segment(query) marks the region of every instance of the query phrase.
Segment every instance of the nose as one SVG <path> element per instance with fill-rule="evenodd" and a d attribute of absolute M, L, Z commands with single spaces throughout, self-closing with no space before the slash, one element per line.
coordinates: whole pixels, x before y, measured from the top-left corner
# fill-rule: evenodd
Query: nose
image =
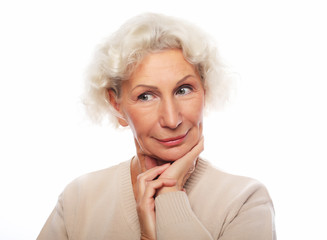
<path fill-rule="evenodd" d="M 159 117 L 159 122 L 162 128 L 163 127 L 173 129 L 177 128 L 182 122 L 181 108 L 180 108 L 179 104 L 176 100 L 172 99 L 164 99 L 160 104 L 159 113 L 160 119 Z"/>

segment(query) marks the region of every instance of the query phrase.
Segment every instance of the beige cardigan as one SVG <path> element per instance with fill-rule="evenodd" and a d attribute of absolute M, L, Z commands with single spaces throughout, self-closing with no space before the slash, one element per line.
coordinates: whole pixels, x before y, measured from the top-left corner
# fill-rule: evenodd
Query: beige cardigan
<path fill-rule="evenodd" d="M 206 161 L 200 160 L 195 171 L 185 185 L 186 192 L 175 192 L 161 195 L 155 199 L 157 239 L 172 240 L 176 239 L 183 240 L 215 239 L 224 240 L 269 240 L 276 239 L 274 227 L 274 212 L 271 200 L 264 186 L 252 179 L 228 174 L 214 168 Z M 88 174 L 71 182 L 60 196 L 57 204 L 44 226 L 37 240 L 86 240 L 113 239 L 140 240 L 140 230 L 130 176 L 130 160 L 107 169 Z"/>

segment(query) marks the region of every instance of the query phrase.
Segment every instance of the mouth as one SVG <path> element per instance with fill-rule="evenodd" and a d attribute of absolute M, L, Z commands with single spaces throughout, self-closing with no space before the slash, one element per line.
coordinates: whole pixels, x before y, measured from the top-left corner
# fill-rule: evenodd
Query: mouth
<path fill-rule="evenodd" d="M 188 131 L 186 134 L 175 137 L 163 139 L 156 139 L 158 142 L 166 146 L 170 146 L 169 147 L 178 145 L 182 143 L 188 134 Z"/>

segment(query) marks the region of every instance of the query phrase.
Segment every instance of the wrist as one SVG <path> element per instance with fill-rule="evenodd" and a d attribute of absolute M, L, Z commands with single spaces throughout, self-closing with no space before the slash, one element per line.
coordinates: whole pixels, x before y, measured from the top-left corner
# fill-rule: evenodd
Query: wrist
<path fill-rule="evenodd" d="M 183 189 L 179 189 L 177 186 L 174 186 L 170 187 L 163 187 L 158 190 L 156 194 L 156 196 L 158 196 L 165 193 L 174 192 L 180 191 Z"/>

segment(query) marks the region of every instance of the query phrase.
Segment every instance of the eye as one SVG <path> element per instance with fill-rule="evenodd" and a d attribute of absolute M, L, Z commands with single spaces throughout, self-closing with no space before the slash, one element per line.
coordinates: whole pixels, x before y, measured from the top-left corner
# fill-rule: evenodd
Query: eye
<path fill-rule="evenodd" d="M 145 92 L 147 93 L 143 93 L 138 96 L 138 100 L 145 101 L 149 101 L 153 99 L 154 97 L 151 93 Z"/>
<path fill-rule="evenodd" d="M 186 95 L 190 93 L 191 91 L 192 93 L 193 88 L 190 86 L 181 86 L 176 92 L 177 95 Z"/>

